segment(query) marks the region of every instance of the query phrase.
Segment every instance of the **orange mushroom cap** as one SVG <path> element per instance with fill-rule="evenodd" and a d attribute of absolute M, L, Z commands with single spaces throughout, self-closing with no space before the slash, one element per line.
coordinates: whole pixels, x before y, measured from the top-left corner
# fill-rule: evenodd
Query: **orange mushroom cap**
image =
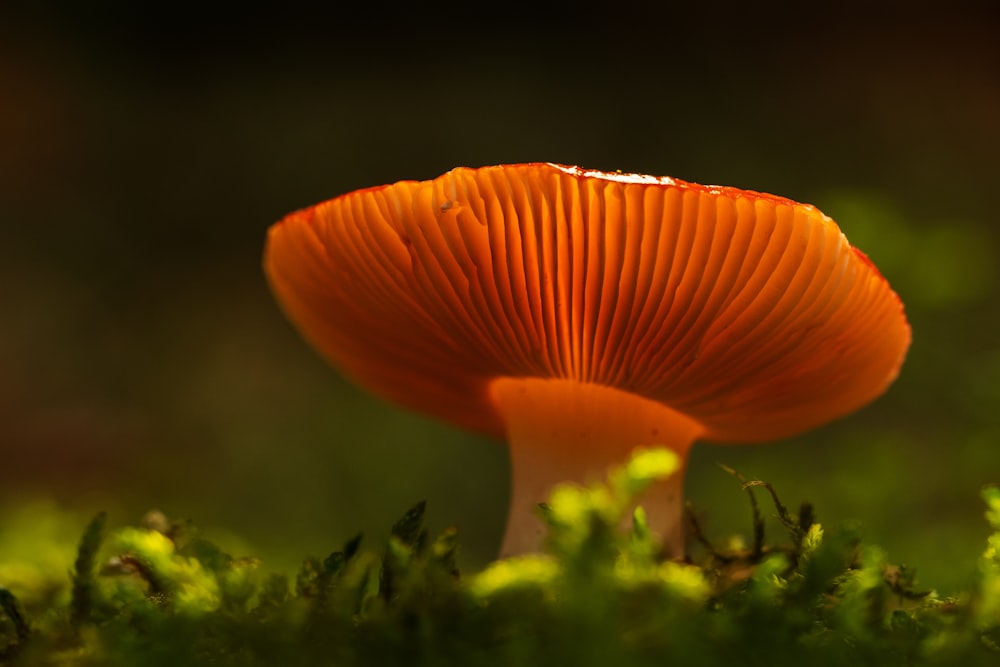
<path fill-rule="evenodd" d="M 768 194 L 641 175 L 598 172 L 545 163 L 455 169 L 431 181 L 409 181 L 356 191 L 292 214 L 270 229 L 264 264 L 273 290 L 290 318 L 321 353 L 361 385 L 404 406 L 501 438 L 509 428 L 490 386 L 504 378 L 552 378 L 617 389 L 666 406 L 692 420 L 701 439 L 729 442 L 756 442 L 792 436 L 853 411 L 878 397 L 897 376 L 911 338 L 900 299 L 865 255 L 851 246 L 834 222 L 812 206 Z"/>

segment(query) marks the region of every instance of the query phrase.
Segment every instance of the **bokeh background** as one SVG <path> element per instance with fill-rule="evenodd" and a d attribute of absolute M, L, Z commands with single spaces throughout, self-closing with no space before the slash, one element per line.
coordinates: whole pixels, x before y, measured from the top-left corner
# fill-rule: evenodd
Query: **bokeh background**
<path fill-rule="evenodd" d="M 114 525 L 134 521 L 152 507 L 195 522 L 236 550 L 261 555 L 272 569 L 293 568 L 304 554 L 324 555 L 360 529 L 377 545 L 394 519 L 416 500 L 428 499 L 430 527 L 460 526 L 464 566 L 481 567 L 497 549 L 505 515 L 508 469 L 504 446 L 401 411 L 352 387 L 299 340 L 270 297 L 259 265 L 267 226 L 287 212 L 360 187 L 436 176 L 452 167 L 539 160 L 657 174 L 772 192 L 816 204 L 871 256 L 906 303 L 915 339 L 902 375 L 884 398 L 849 418 L 789 441 L 758 447 L 697 446 L 687 491 L 712 538 L 749 532 L 749 509 L 738 485 L 715 465 L 721 462 L 774 483 L 788 505 L 811 499 L 825 525 L 860 520 L 865 538 L 916 569 L 919 582 L 951 591 L 971 574 L 986 535 L 978 489 L 1000 479 L 1000 236 L 995 209 L 1000 172 L 1000 20 L 994 3 L 953 1 L 926 13 L 910 3 L 782 3 L 735 10 L 718 3 L 580 4 L 541 1 L 522 6 L 472 3 L 330 5 L 320 11 L 297 2 L 223 8 L 207 3 L 67 2 L 8 3 L 0 12 L 0 562 L 18 546 L 18 531 L 60 512 L 76 518 L 107 508 Z M 51 529 L 74 541 L 82 525 L 68 520 Z"/>

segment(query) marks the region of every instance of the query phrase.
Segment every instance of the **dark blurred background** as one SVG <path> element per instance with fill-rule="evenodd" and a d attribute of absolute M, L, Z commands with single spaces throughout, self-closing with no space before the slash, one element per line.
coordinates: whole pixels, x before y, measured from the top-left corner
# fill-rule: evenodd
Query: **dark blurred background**
<path fill-rule="evenodd" d="M 0 515 L 39 501 L 83 515 L 104 507 L 118 524 L 135 520 L 151 507 L 193 520 L 217 536 L 231 530 L 233 547 L 264 556 L 271 568 L 294 567 L 303 554 L 325 555 L 361 528 L 377 544 L 393 520 L 417 499 L 427 498 L 431 527 L 460 526 L 466 567 L 486 563 L 498 546 L 505 512 L 508 470 L 504 446 L 403 412 L 355 389 L 320 361 L 284 320 L 267 290 L 260 267 L 266 228 L 285 213 L 356 188 L 437 175 L 453 167 L 538 160 L 650 173 L 767 191 L 816 204 L 874 259 L 906 304 L 915 336 L 907 365 L 887 396 L 849 418 L 787 442 L 755 447 L 696 446 L 688 479 L 688 491 L 713 538 L 749 531 L 749 509 L 737 484 L 715 465 L 718 461 L 774 483 L 788 505 L 812 499 L 827 526 L 857 518 L 867 538 L 910 565 L 924 584 L 954 589 L 972 572 L 986 533 L 978 492 L 983 483 L 1000 482 L 1000 298 L 997 263 L 1000 236 L 994 204 L 1000 177 L 1000 22 L 994 3 L 950 2 L 926 13 L 910 3 L 753 4 L 738 10 L 717 3 L 529 4 L 478 3 L 310 5 L 292 2 L 248 6 L 67 0 L 8 4 L 0 13 Z"/>

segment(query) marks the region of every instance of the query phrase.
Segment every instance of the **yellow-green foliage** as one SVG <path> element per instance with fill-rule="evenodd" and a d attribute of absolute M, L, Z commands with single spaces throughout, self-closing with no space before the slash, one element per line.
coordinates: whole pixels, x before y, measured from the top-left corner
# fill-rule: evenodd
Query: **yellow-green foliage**
<path fill-rule="evenodd" d="M 984 490 L 992 530 L 973 588 L 952 599 L 914 589 L 911 572 L 893 565 L 879 548 L 861 543 L 850 529 L 823 530 L 806 505 L 796 519 L 766 483 L 744 482 L 756 515 L 752 546 L 720 551 L 695 531 L 706 552 L 698 564 L 667 561 L 634 500 L 651 482 L 676 472 L 679 461 L 666 450 L 648 450 L 610 474 L 607 484 L 559 487 L 541 511 L 549 526 L 548 552 L 499 560 L 480 572 L 462 579 L 455 568 L 456 531 L 430 537 L 423 527 L 424 504 L 417 504 L 394 525 L 383 550 L 362 549 L 360 535 L 323 559 L 307 559 L 293 581 L 280 574 L 264 575 L 255 560 L 234 558 L 166 521 L 107 532 L 101 515 L 86 527 L 62 593 L 32 597 L 32 585 L 50 578 L 33 574 L 17 582 L 18 563 L 0 563 L 0 661 L 13 665 L 463 665 L 784 665 L 1000 665 L 1000 488 Z M 770 493 L 777 516 L 789 535 L 787 544 L 769 544 L 763 539 L 763 519 L 754 492 L 762 486 Z"/>
<path fill-rule="evenodd" d="M 982 585 L 981 591 L 982 599 L 978 607 L 978 623 L 983 630 L 1000 628 L 1000 487 L 990 487 L 984 491 L 983 495 L 988 507 L 986 517 L 995 532 L 988 537 L 988 545 L 980 562 Z"/>
<path fill-rule="evenodd" d="M 227 570 L 222 573 L 214 573 L 204 568 L 198 560 L 178 554 L 174 542 L 164 534 L 151 529 L 125 528 L 115 538 L 116 550 L 128 555 L 137 570 L 149 573 L 147 586 L 155 589 L 156 595 L 169 599 L 177 612 L 199 614 L 217 610 L 221 602 L 220 590 L 223 584 L 239 576 L 240 570 Z"/>

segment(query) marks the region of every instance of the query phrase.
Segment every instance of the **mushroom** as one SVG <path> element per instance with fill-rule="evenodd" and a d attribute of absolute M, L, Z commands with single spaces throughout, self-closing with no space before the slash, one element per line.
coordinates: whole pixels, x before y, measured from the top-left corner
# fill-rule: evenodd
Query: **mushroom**
<path fill-rule="evenodd" d="M 684 460 L 694 440 L 753 443 L 790 437 L 847 414 L 877 398 L 897 376 L 911 338 L 901 301 L 865 254 L 852 247 L 833 221 L 814 207 L 771 195 L 728 187 L 704 186 L 666 177 L 601 172 L 545 163 L 454 169 L 438 178 L 359 190 L 291 214 L 270 228 L 264 261 L 271 288 L 293 324 L 334 366 L 369 390 L 405 407 L 508 441 L 512 465 L 512 494 L 501 556 L 534 551 L 542 545 L 543 529 L 535 510 L 557 482 L 586 481 L 625 459 L 636 446 L 668 446 Z M 643 498 L 652 528 L 660 534 L 670 555 L 683 556 L 681 473 L 651 488 Z"/>

